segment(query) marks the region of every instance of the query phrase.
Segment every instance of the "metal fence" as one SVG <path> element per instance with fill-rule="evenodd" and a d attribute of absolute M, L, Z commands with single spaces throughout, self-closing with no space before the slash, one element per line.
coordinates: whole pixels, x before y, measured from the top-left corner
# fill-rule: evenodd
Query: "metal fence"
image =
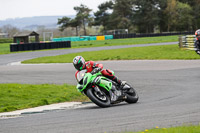
<path fill-rule="evenodd" d="M 150 37 L 165 36 L 180 35 L 191 35 L 195 33 L 196 32 L 191 31 L 193 32 L 177 32 L 163 33 L 139 33 L 125 34 L 117 34 L 113 35 L 113 39 L 117 39 L 130 38 L 146 37 Z"/>

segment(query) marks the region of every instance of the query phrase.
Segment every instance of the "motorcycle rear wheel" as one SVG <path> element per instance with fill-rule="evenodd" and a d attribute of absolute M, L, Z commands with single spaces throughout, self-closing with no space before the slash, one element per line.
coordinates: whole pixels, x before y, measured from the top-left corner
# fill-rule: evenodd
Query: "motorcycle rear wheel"
<path fill-rule="evenodd" d="M 100 107 L 105 108 L 106 107 L 110 107 L 111 105 L 111 101 L 109 96 L 104 93 L 106 92 L 101 91 L 103 95 L 102 97 L 101 95 L 99 96 L 96 91 L 92 88 L 89 88 L 86 92 L 87 95 L 91 101 Z"/>

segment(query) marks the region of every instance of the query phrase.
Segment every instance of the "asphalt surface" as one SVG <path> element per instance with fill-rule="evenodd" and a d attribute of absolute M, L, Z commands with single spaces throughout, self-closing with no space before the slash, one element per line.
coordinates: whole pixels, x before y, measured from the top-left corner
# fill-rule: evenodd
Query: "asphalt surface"
<path fill-rule="evenodd" d="M 109 61 L 99 62 L 104 64 L 104 68 L 108 68 L 114 70 L 117 76 L 131 84 L 135 87 L 139 94 L 140 98 L 138 103 L 134 104 L 121 103 L 108 108 L 100 108 L 93 104 L 87 104 L 80 107 L 70 109 L 51 111 L 35 114 L 27 114 L 20 117 L 8 119 L 0 119 L 0 132 L 5 133 L 37 133 L 42 133 L 46 132 L 51 133 L 95 133 L 133 131 L 146 130 L 144 129 L 154 128 L 157 126 L 161 128 L 181 125 L 186 124 L 199 124 L 200 120 L 200 101 L 199 97 L 200 93 L 199 85 L 200 77 L 199 70 L 200 72 L 200 60 L 162 60 L 158 61 L 154 60 L 146 61 L 133 61 Z M 55 64 L 47 65 L 43 64 L 39 65 L 16 65 L 12 66 L 4 64 L 0 66 L 0 83 L 32 83 L 36 84 L 45 83 L 52 83 L 61 84 L 65 83 L 76 84 L 74 76 L 75 71 L 71 63 L 65 64 Z"/>
<path fill-rule="evenodd" d="M 177 60 L 170 61 L 164 60 L 162 61 L 119 61 L 113 62 L 109 61 L 103 62 L 105 68 L 109 68 L 115 71 L 116 74 L 122 79 L 134 85 L 139 94 L 140 98 L 138 104 L 128 104 L 124 103 L 108 108 L 100 108 L 93 104 L 87 104 L 79 108 L 70 109 L 46 112 L 37 114 L 23 115 L 21 117 L 9 119 L 0 119 L 0 132 L 5 133 L 13 132 L 20 133 L 27 133 L 25 132 L 34 133 L 42 133 L 46 132 L 51 133 L 59 132 L 80 133 L 96 133 L 130 131 L 134 131 L 143 130 L 156 127 L 156 126 L 163 127 L 177 126 L 184 124 L 198 124 L 200 121 L 200 101 L 199 97 L 200 93 L 199 84 L 200 74 L 199 76 L 200 66 L 200 60 L 183 61 L 175 61 Z M 53 64 L 51 65 L 40 65 L 4 66 L 0 66 L 1 81 L 7 82 L 36 83 L 65 83 L 69 81 L 69 83 L 75 84 L 74 71 L 72 64 Z"/>

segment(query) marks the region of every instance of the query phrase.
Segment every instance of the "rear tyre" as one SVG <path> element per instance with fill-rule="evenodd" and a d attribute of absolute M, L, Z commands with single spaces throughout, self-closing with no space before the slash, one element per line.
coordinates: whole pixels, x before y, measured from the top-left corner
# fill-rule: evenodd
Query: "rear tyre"
<path fill-rule="evenodd" d="M 136 91 L 133 87 L 130 87 L 130 90 L 126 93 L 127 99 L 125 101 L 128 103 L 136 103 L 138 101 L 139 97 Z"/>
<path fill-rule="evenodd" d="M 105 92 L 101 91 L 102 94 L 100 94 L 93 89 L 91 88 L 89 88 L 86 93 L 90 100 L 100 107 L 105 108 L 106 107 L 110 107 L 111 105 L 110 97 L 105 94 Z"/>

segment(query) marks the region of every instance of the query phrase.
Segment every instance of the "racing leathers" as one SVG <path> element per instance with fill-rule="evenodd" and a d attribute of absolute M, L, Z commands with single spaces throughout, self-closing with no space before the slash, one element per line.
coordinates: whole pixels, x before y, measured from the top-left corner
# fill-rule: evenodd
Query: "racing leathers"
<path fill-rule="evenodd" d="M 93 61 L 88 61 L 87 63 L 86 61 L 82 69 L 86 69 L 87 71 L 85 72 L 90 73 L 88 72 L 93 73 L 95 73 L 95 71 L 101 71 L 102 75 L 106 77 L 111 80 L 112 80 L 117 83 L 119 87 L 122 85 L 123 85 L 121 80 L 118 79 L 118 77 L 114 76 L 113 72 L 111 70 L 107 69 L 103 69 L 103 65 L 101 64 L 96 63 Z M 75 75 L 75 77 L 77 77 L 77 73 L 80 71 L 77 71 Z"/>
<path fill-rule="evenodd" d="M 195 44 L 196 49 L 196 53 L 199 54 L 200 54 L 200 41 L 198 40 L 196 40 L 194 46 Z"/>

